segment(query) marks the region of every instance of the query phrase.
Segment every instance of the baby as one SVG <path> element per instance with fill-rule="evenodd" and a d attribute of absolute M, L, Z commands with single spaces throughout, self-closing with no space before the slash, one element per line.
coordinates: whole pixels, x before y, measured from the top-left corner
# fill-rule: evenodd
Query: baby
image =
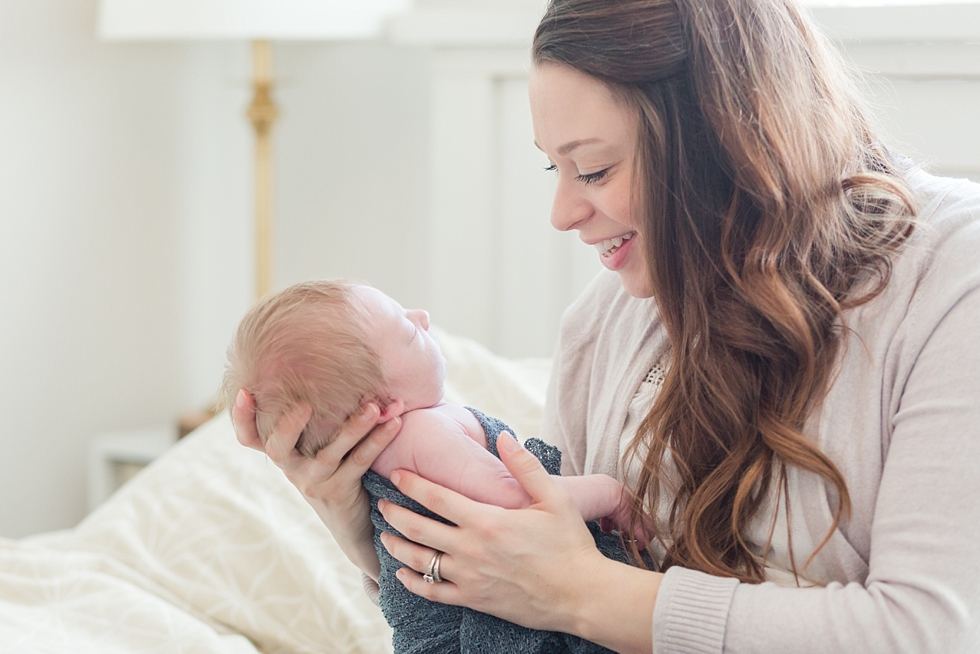
<path fill-rule="evenodd" d="M 479 502 L 510 508 L 525 508 L 532 500 L 496 456 L 496 438 L 507 426 L 477 411 L 443 401 L 447 364 L 430 332 L 427 312 L 403 309 L 396 301 L 370 286 L 344 281 L 314 281 L 295 285 L 258 303 L 244 318 L 228 352 L 229 364 L 222 389 L 229 404 L 242 387 L 254 396 L 258 434 L 265 443 L 282 414 L 300 401 L 312 406 L 312 415 L 297 444 L 297 449 L 311 458 L 333 439 L 344 422 L 366 402 L 376 401 L 382 409 L 381 422 L 401 416 L 401 430 L 361 480 L 371 499 L 376 549 L 381 565 L 379 603 L 393 631 L 394 654 L 452 654 L 489 651 L 594 654 L 609 650 L 571 635 L 529 629 L 465 608 L 433 603 L 409 592 L 394 575 L 401 566 L 380 543 L 381 531 L 395 532 L 378 510 L 378 499 L 388 499 L 429 517 L 442 520 L 397 491 L 388 479 L 395 469 L 406 469 Z M 619 537 L 601 531 L 595 519 L 605 519 L 604 526 L 625 524 L 627 513 L 621 484 L 609 476 L 594 475 L 554 478 L 568 490 L 603 555 L 631 564 Z M 536 438 L 524 443 L 554 476 L 560 469 L 560 451 Z"/>
<path fill-rule="evenodd" d="M 312 281 L 295 285 L 262 301 L 244 317 L 228 353 L 229 363 L 222 391 L 229 401 L 244 387 L 254 396 L 258 434 L 264 443 L 282 414 L 300 401 L 311 405 L 313 413 L 296 446 L 304 454 L 311 457 L 334 438 L 342 423 L 368 401 L 377 401 L 382 409 L 381 422 L 401 415 L 402 427 L 394 441 L 379 456 L 370 469 L 387 479 L 395 469 L 405 469 L 475 500 L 508 508 L 525 508 L 531 499 L 497 458 L 489 452 L 486 432 L 474 412 L 443 400 L 446 364 L 436 340 L 429 332 L 428 314 L 421 310 L 404 310 L 396 301 L 370 286 L 344 281 Z M 586 521 L 609 518 L 617 524 L 623 506 L 621 483 L 604 474 L 575 477 L 559 477 Z"/>

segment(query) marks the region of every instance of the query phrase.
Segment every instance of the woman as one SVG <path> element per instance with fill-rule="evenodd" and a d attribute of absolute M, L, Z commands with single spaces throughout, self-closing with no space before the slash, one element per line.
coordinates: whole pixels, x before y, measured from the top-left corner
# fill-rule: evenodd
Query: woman
<path fill-rule="evenodd" d="M 599 277 L 565 315 L 546 411 L 546 435 L 565 451 L 565 474 L 612 473 L 633 489 L 633 519 L 654 516 L 658 538 L 649 546 L 659 571 L 629 567 L 602 558 L 569 500 L 513 439 L 500 439 L 501 458 L 536 501 L 526 510 L 508 511 L 477 504 L 408 473 L 391 476 L 398 489 L 459 526 L 440 525 L 391 504 L 381 509 L 389 522 L 412 541 L 386 537 L 385 547 L 408 566 L 398 576 L 412 592 L 440 602 L 469 606 L 530 627 L 568 632 L 623 652 L 957 652 L 980 648 L 980 575 L 975 543 L 980 536 L 980 474 L 980 347 L 975 336 L 980 317 L 980 187 L 931 177 L 883 147 L 839 64 L 804 12 L 788 0 L 552 0 L 535 36 L 530 93 L 536 140 L 559 175 L 551 223 L 597 246 L 609 273 Z M 308 414 L 300 410 L 283 421 L 267 452 L 307 497 L 353 561 L 371 576 L 378 572 L 358 478 L 397 431 L 397 424 L 372 429 L 378 410 L 370 405 L 316 461 L 305 460 L 292 449 Z M 233 414 L 243 443 L 256 447 L 249 396 L 242 393 Z M 421 575 L 440 551 L 442 583 L 426 584 Z"/>

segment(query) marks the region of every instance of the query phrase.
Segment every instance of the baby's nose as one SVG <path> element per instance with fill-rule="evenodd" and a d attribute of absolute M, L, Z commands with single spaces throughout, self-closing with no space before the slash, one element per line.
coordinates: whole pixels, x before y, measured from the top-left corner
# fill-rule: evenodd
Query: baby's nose
<path fill-rule="evenodd" d="M 412 320 L 422 327 L 422 329 L 427 331 L 429 328 L 429 315 L 427 311 L 423 310 L 412 310 L 407 312 Z"/>

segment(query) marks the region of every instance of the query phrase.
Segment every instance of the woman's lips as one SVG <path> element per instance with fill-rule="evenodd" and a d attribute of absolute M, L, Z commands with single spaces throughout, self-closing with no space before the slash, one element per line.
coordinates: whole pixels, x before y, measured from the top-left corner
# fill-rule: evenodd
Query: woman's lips
<path fill-rule="evenodd" d="M 635 233 L 633 233 L 618 246 L 614 245 L 611 249 L 607 250 L 600 254 L 600 261 L 604 267 L 612 271 L 618 271 L 624 266 L 635 242 Z"/>

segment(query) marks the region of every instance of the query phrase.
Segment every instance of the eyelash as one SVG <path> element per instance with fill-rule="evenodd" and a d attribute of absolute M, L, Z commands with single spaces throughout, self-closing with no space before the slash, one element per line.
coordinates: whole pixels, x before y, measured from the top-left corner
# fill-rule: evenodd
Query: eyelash
<path fill-rule="evenodd" d="M 582 175 L 578 175 L 575 179 L 586 184 L 593 184 L 602 180 L 608 173 L 609 169 L 608 168 L 594 173 Z M 547 171 L 557 171 L 557 166 L 553 164 L 543 169 Z"/>

